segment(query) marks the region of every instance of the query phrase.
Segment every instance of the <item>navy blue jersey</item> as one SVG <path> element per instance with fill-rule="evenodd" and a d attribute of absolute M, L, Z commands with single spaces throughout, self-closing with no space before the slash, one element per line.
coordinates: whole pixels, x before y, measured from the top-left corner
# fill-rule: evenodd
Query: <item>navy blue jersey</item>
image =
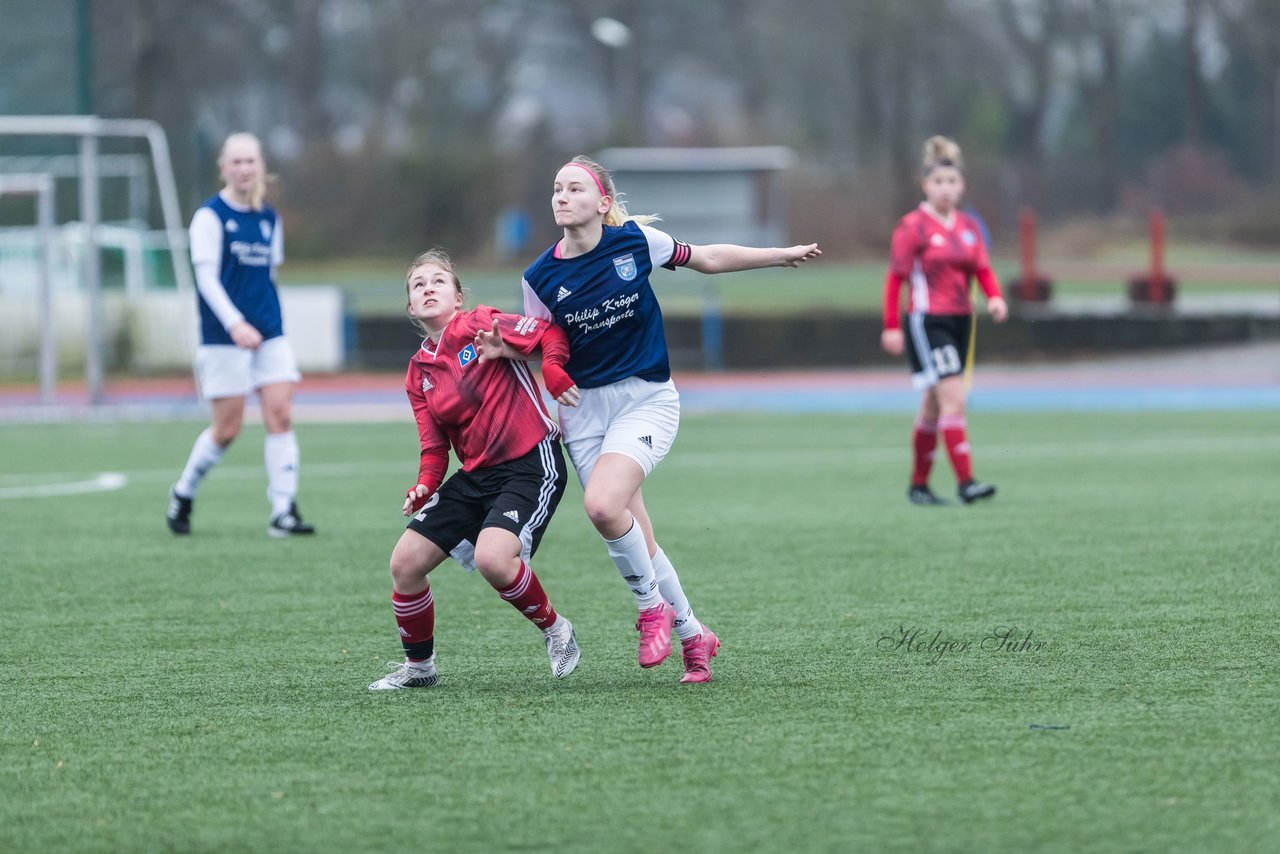
<path fill-rule="evenodd" d="M 655 266 L 672 268 L 689 260 L 688 246 L 653 228 L 629 222 L 620 227 L 604 226 L 601 241 L 587 254 L 568 259 L 557 257 L 556 244 L 546 251 L 525 271 L 523 285 L 526 315 L 551 318 L 568 333 L 571 354 L 565 370 L 580 388 L 600 387 L 632 377 L 662 383 L 671 377 L 661 309 L 648 279 Z"/>
<path fill-rule="evenodd" d="M 275 232 L 278 224 L 277 213 L 265 205 L 261 211 L 241 210 L 232 207 L 218 194 L 202 205 L 216 215 L 222 226 L 219 278 L 228 297 L 247 322 L 257 329 L 265 340 L 283 335 L 280 301 L 273 278 L 273 266 L 279 260 L 272 246 L 279 246 Z M 235 343 L 202 296 L 199 300 L 202 342 L 211 345 Z M 193 261 L 197 263 L 207 258 L 197 256 L 198 249 L 193 245 Z"/>

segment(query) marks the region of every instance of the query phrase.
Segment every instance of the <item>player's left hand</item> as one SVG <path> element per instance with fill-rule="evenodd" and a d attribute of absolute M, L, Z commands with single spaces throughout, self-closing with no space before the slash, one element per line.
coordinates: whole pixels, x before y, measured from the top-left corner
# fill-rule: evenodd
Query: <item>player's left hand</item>
<path fill-rule="evenodd" d="M 499 329 L 499 320 L 494 318 L 491 331 L 482 330 L 477 332 L 473 342 L 480 361 L 503 358 L 503 341 Z"/>
<path fill-rule="evenodd" d="M 989 313 L 994 321 L 1001 323 L 1007 319 L 1008 315 L 1008 308 L 1006 302 L 1002 297 L 996 296 L 988 299 L 987 304 Z"/>
<path fill-rule="evenodd" d="M 813 244 L 793 246 L 783 250 L 784 254 L 784 262 L 781 266 L 790 268 L 794 268 L 807 261 L 821 256 L 822 252 L 818 248 L 816 243 Z"/>

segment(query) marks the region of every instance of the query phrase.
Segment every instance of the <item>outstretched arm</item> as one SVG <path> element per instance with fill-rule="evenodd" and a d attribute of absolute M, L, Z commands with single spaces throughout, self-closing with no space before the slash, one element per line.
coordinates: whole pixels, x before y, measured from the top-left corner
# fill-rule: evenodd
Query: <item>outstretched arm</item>
<path fill-rule="evenodd" d="M 772 267 L 795 267 L 822 254 L 816 243 L 782 248 L 759 248 L 728 244 L 690 245 L 690 257 L 685 266 L 706 274 L 731 272 Z"/>

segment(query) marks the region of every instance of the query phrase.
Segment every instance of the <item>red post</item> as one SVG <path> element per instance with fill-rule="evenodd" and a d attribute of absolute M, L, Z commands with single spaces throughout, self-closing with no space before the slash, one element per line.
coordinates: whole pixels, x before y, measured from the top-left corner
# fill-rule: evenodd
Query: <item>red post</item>
<path fill-rule="evenodd" d="M 1149 269 L 1145 272 L 1131 277 L 1128 283 L 1128 292 L 1132 302 L 1152 306 L 1167 307 L 1171 305 L 1175 297 L 1176 281 L 1166 271 L 1164 254 L 1165 250 L 1165 216 L 1161 208 L 1153 207 L 1149 214 L 1149 235 L 1150 257 Z"/>
<path fill-rule="evenodd" d="M 1165 276 L 1164 259 L 1164 243 L 1165 221 L 1163 210 L 1157 207 L 1152 209 L 1150 213 L 1149 223 L 1151 267 L 1150 271 L 1151 283 L 1151 297 L 1153 302 L 1163 303 L 1168 301 L 1166 290 L 1167 281 Z"/>
<path fill-rule="evenodd" d="M 1037 269 L 1037 248 L 1036 243 L 1037 221 L 1034 210 L 1029 207 L 1022 207 L 1019 213 L 1020 255 L 1021 268 L 1018 280 L 1012 283 L 1009 294 L 1021 303 L 1043 302 L 1047 301 L 1051 298 L 1052 284 L 1050 280 L 1041 276 Z"/>
<path fill-rule="evenodd" d="M 1034 211 L 1029 207 L 1023 207 L 1019 214 L 1020 238 L 1020 256 L 1021 264 L 1020 281 L 1025 282 L 1034 282 L 1036 278 L 1036 219 Z"/>

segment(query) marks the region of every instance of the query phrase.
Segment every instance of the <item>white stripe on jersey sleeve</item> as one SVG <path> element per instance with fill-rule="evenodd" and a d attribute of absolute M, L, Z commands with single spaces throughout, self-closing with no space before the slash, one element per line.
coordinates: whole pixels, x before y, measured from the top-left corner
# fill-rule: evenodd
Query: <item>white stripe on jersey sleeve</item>
<path fill-rule="evenodd" d="M 284 253 L 282 220 L 278 212 L 276 215 L 275 224 L 272 234 L 271 255 L 272 272 L 274 278 L 274 268 L 283 263 L 284 259 Z"/>
<path fill-rule="evenodd" d="M 526 280 L 522 278 L 522 288 L 524 299 L 524 314 L 531 317 L 548 320 L 554 320 L 552 312 L 539 298 Z"/>
<path fill-rule="evenodd" d="M 221 220 L 210 207 L 201 207 L 194 215 L 189 230 L 190 248 L 197 289 L 202 297 L 224 328 L 228 330 L 244 320 L 243 314 L 234 306 L 221 283 L 220 276 L 223 239 L 223 225 Z"/>
<path fill-rule="evenodd" d="M 640 229 L 648 241 L 650 258 L 652 265 L 655 269 L 669 263 L 675 251 L 675 239 L 666 233 L 648 226 L 641 225 Z"/>
<path fill-rule="evenodd" d="M 244 316 L 235 306 L 221 283 L 218 266 L 208 261 L 202 261 L 194 265 L 197 290 L 224 328 L 229 332 L 231 328 L 244 320 Z"/>
<path fill-rule="evenodd" d="M 220 267 L 223 241 L 223 224 L 217 214 L 209 207 L 201 207 L 194 215 L 189 229 L 190 251 L 193 265 L 212 261 L 216 270 Z"/>

